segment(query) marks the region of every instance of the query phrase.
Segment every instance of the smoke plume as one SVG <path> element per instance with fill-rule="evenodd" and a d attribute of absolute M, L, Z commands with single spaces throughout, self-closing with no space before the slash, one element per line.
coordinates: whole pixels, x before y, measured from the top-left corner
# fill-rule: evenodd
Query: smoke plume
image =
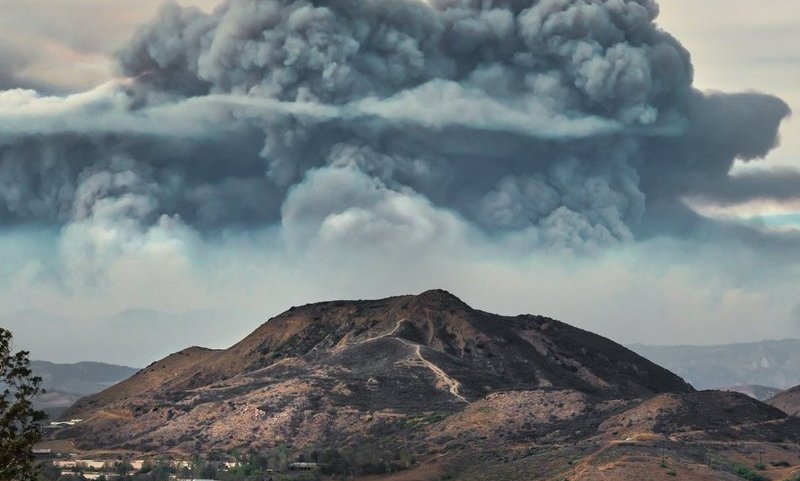
<path fill-rule="evenodd" d="M 682 200 L 688 196 L 718 198 L 727 203 L 772 196 L 797 196 L 798 175 L 731 177 L 733 162 L 762 159 L 777 143 L 778 127 L 790 111 L 783 101 L 765 94 L 704 94 L 693 88 L 689 52 L 655 23 L 659 6 L 652 0 L 430 0 L 336 0 L 228 0 L 210 14 L 168 2 L 117 56 L 122 79 L 85 94 L 47 98 L 30 91 L 10 90 L 0 96 L 0 222 L 78 224 L 116 204 L 113 216 L 155 225 L 167 216 L 206 235 L 230 228 L 249 229 L 283 225 L 291 236 L 314 237 L 343 217 L 354 232 L 387 230 L 386 243 L 403 230 L 418 231 L 456 218 L 483 235 L 513 237 L 527 246 L 578 249 L 604 246 L 659 234 L 684 235 L 675 227 L 694 215 Z"/>
<path fill-rule="evenodd" d="M 574 322 L 605 323 L 608 335 L 662 336 L 675 325 L 693 333 L 699 316 L 713 329 L 739 322 L 729 333 L 753 332 L 752 318 L 794 319 L 800 233 L 751 222 L 705 217 L 701 207 L 800 203 L 800 171 L 758 166 L 779 143 L 778 129 L 791 112 L 784 101 L 766 94 L 703 92 L 693 86 L 693 68 L 689 52 L 657 23 L 659 6 L 652 0 L 227 0 L 209 13 L 169 2 L 115 54 L 116 79 L 93 89 L 61 96 L 27 82 L 19 72 L 28 57 L 15 46 L 0 61 L 0 246 L 6 255 L 0 265 L 0 316 L 44 304 L 47 319 L 100 319 L 126 309 L 167 312 L 157 318 L 191 318 L 178 312 L 240 312 L 234 318 L 252 320 L 296 302 L 346 296 L 376 297 L 443 286 L 492 311 L 536 311 Z M 198 340 L 241 337 L 224 327 Z"/>

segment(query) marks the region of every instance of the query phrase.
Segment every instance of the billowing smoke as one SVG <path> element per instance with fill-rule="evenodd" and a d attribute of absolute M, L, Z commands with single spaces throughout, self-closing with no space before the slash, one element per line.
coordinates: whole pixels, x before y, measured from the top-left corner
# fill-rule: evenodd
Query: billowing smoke
<path fill-rule="evenodd" d="M 706 94 L 694 89 L 691 57 L 678 41 L 657 26 L 658 5 L 651 0 L 227 0 L 210 14 L 169 3 L 118 54 L 120 79 L 89 92 L 65 97 L 46 97 L 25 89 L 0 92 L 0 223 L 64 225 L 64 244 L 71 246 L 103 233 L 105 225 L 147 236 L 173 231 L 211 237 L 229 232 L 279 228 L 289 244 L 300 244 L 337 237 L 370 243 L 417 242 L 465 234 L 501 239 L 528 250 L 549 247 L 586 250 L 658 235 L 691 236 L 704 221 L 683 202 L 688 196 L 732 203 L 758 198 L 797 197 L 800 175 L 730 174 L 735 162 L 762 159 L 777 143 L 778 127 L 790 112 L 784 101 L 763 94 Z M 108 250 L 109 234 L 76 250 L 86 253 Z"/>

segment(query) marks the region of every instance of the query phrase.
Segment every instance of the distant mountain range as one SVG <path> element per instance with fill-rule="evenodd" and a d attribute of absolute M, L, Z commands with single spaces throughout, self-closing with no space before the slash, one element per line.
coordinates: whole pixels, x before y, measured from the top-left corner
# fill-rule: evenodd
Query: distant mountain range
<path fill-rule="evenodd" d="M 787 389 L 800 384 L 800 340 L 791 340 L 769 341 L 711 346 L 654 346 L 635 344 L 627 346 L 633 351 L 681 376 L 697 389 L 720 389 L 732 386 L 751 385 Z"/>
<path fill-rule="evenodd" d="M 50 362 L 33 360 L 31 364 L 34 373 L 43 379 L 42 387 L 46 392 L 36 398 L 36 407 L 47 412 L 51 419 L 58 418 L 62 412 L 81 397 L 99 392 L 134 375 L 139 370 L 134 368 L 93 362 L 83 362 L 72 364 L 58 364 Z"/>

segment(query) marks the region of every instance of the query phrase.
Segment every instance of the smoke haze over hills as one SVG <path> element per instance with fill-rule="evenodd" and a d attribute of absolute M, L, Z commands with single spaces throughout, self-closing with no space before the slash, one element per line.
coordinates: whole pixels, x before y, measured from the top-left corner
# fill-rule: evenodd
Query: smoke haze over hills
<path fill-rule="evenodd" d="M 443 285 L 503 313 L 534 311 L 557 315 L 626 341 L 675 342 L 722 331 L 724 341 L 796 335 L 800 327 L 792 314 L 800 296 L 791 280 L 797 274 L 798 230 L 706 215 L 704 208 L 759 204 L 795 205 L 800 197 L 800 173 L 788 167 L 736 170 L 736 164 L 758 164 L 779 142 L 779 128 L 791 111 L 785 101 L 767 94 L 705 92 L 693 87 L 694 68 L 688 51 L 657 23 L 659 8 L 655 1 L 492 1 L 277 1 L 229 0 L 210 10 L 167 3 L 115 55 L 116 78 L 86 91 L 65 94 L 19 77 L 13 55 L 0 68 L 0 245 L 13 254 L 0 265 L 6 292 L 0 301 L 4 324 L 24 330 L 20 317 L 36 304 L 39 322 L 59 318 L 91 340 L 94 322 L 137 309 L 185 319 L 188 312 L 216 312 L 196 320 L 194 335 L 231 340 L 268 313 L 308 299 L 376 296 Z M 142 341 L 152 334 L 147 321 L 127 320 L 126 330 Z M 99 359 L 115 350 L 99 345 Z M 21 340 L 36 347 L 34 335 Z"/>
<path fill-rule="evenodd" d="M 635 344 L 628 347 L 641 355 L 681 376 L 698 389 L 715 389 L 739 385 L 758 385 L 784 389 L 788 389 L 800 384 L 799 355 L 800 340 L 782 340 L 712 346 L 648 346 Z"/>

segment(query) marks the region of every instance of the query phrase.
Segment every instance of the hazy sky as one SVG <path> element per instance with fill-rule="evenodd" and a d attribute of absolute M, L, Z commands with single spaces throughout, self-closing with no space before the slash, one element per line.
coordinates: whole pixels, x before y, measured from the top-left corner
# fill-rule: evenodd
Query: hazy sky
<path fill-rule="evenodd" d="M 704 344 L 800 336 L 800 124 L 788 112 L 800 109 L 800 7 L 795 0 L 661 0 L 658 18 L 651 0 L 511 2 L 515 10 L 477 8 L 462 0 L 396 1 L 391 8 L 346 0 L 337 11 L 314 8 L 306 2 L 236 0 L 212 14 L 216 1 L 180 2 L 200 10 L 164 7 L 152 0 L 0 0 L 0 261 L 0 324 L 14 329 L 18 346 L 31 349 L 35 358 L 57 361 L 99 360 L 140 366 L 191 344 L 226 348 L 268 318 L 295 304 L 337 298 L 371 298 L 445 287 L 475 307 L 497 312 L 546 314 L 624 342 Z"/>

